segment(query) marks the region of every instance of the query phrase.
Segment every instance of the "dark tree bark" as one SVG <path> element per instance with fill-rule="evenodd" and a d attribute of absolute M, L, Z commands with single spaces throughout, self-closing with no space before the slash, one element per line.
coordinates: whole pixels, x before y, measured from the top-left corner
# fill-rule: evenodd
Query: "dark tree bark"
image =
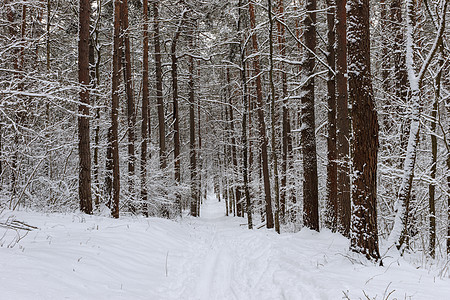
<path fill-rule="evenodd" d="M 269 66 L 270 64 L 269 73 L 269 79 L 271 94 L 271 138 L 272 158 L 274 177 L 275 210 L 274 218 L 275 226 L 275 231 L 280 234 L 280 201 L 279 184 L 278 163 L 275 130 L 276 125 L 275 102 L 277 97 L 276 94 L 273 76 L 274 71 L 273 54 L 273 31 L 272 4 L 271 0 L 268 0 L 268 7 L 269 29 Z"/>
<path fill-rule="evenodd" d="M 259 139 L 261 151 L 261 158 L 263 178 L 264 184 L 265 202 L 266 224 L 267 228 L 273 228 L 274 224 L 272 208 L 270 180 L 267 145 L 268 141 L 267 140 L 266 127 L 264 117 L 264 106 L 261 82 L 261 74 L 256 33 L 254 32 L 252 35 L 253 50 L 255 54 L 253 61 L 256 80 L 257 111 L 259 123 Z M 256 21 L 254 9 L 253 0 L 249 0 L 250 26 L 251 30 L 256 29 Z"/>
<path fill-rule="evenodd" d="M 202 144 L 201 123 L 200 97 L 197 100 L 197 112 L 198 120 L 197 118 L 198 132 L 198 138 L 197 159 L 197 178 L 199 195 L 198 200 L 199 202 L 197 206 L 197 211 L 198 209 L 197 215 L 200 216 L 200 205 L 202 201 L 203 198 L 206 199 L 207 187 L 207 185 L 205 185 L 205 189 L 203 197 L 202 194 L 202 171 L 203 167 L 202 160 Z M 199 66 L 197 73 L 198 73 L 198 77 L 200 77 L 200 66 L 201 62 L 198 62 Z M 220 201 L 220 195 L 219 197 L 219 203 Z"/>
<path fill-rule="evenodd" d="M 100 172 L 99 158 L 100 138 L 100 118 L 99 97 L 95 96 L 93 100 L 95 108 L 95 121 L 94 138 L 93 161 L 93 182 L 95 195 L 94 202 L 96 211 L 99 211 L 100 207 L 100 198 L 102 194 L 100 190 L 100 180 L 99 176 Z M 97 88 L 100 84 L 101 53 L 101 48 L 99 44 L 99 27 L 95 25 L 94 30 L 91 34 L 90 57 L 90 79 L 93 89 Z M 96 9 L 97 19 L 95 22 L 101 22 L 102 7 L 101 2 L 97 2 L 98 5 Z M 48 111 L 47 115 L 49 118 L 50 111 Z M 49 28 L 48 28 L 47 34 L 49 34 Z M 49 62 L 48 63 L 47 67 L 50 67 Z M 48 6 L 50 1 L 49 0 L 47 4 Z M 48 7 L 48 12 L 50 11 Z M 91 0 L 92 4 L 93 0 Z"/>
<path fill-rule="evenodd" d="M 449 141 L 447 137 L 446 141 L 447 145 L 447 156 L 446 160 L 447 170 L 447 237 L 446 241 L 447 255 L 450 255 L 450 152 Z M 447 115 L 450 115 L 450 98 L 447 98 L 446 103 L 447 111 Z M 447 132 L 450 132 L 450 122 L 448 122 L 447 125 Z"/>
<path fill-rule="evenodd" d="M 51 24 L 51 5 L 50 0 L 47 0 L 47 11 L 46 30 L 46 66 L 47 72 L 49 72 L 51 67 L 51 56 L 50 52 L 51 46 L 50 47 L 51 30 L 50 32 Z"/>
<path fill-rule="evenodd" d="M 431 257 L 435 258 L 436 238 L 436 222 L 435 199 L 435 191 L 436 187 L 434 181 L 436 177 L 437 163 L 437 140 L 436 136 L 437 134 L 436 130 L 437 126 L 437 120 L 436 122 L 438 103 L 439 99 L 438 92 L 435 92 L 435 100 L 433 103 L 433 108 L 431 118 L 431 142 L 432 162 L 430 176 L 432 181 L 429 185 L 429 246 L 428 253 Z"/>
<path fill-rule="evenodd" d="M 148 131 L 148 124 L 149 118 L 148 114 L 149 106 L 149 91 L 148 87 L 149 83 L 148 62 L 149 43 L 148 30 L 148 0 L 143 0 L 143 78 L 142 111 L 141 140 L 141 163 L 140 167 L 141 189 L 140 197 L 143 204 L 143 212 L 145 216 L 148 216 L 147 204 L 148 196 L 146 185 L 147 169 L 147 159 Z"/>
<path fill-rule="evenodd" d="M 450 143 L 449 136 L 448 133 L 445 137 L 445 142 L 447 149 L 446 165 L 447 167 L 447 221 L 447 233 L 446 244 L 447 256 L 450 255 Z M 450 116 L 450 97 L 447 97 L 445 104 L 447 116 Z M 447 122 L 447 133 L 450 132 L 450 122 Z M 449 83 L 448 78 L 446 80 L 447 84 Z"/>
<path fill-rule="evenodd" d="M 228 133 L 229 129 L 228 128 L 228 110 L 227 105 L 221 105 L 221 119 L 225 124 L 222 137 L 223 149 L 223 159 L 222 164 L 223 166 L 222 177 L 224 196 L 226 202 L 226 206 L 227 216 L 233 214 L 233 201 L 232 203 L 233 196 L 230 192 L 229 176 L 228 173 L 230 168 L 231 162 L 230 164 L 231 151 Z"/>
<path fill-rule="evenodd" d="M 239 45 L 240 57 L 242 89 L 243 114 L 242 119 L 242 162 L 243 168 L 242 173 L 243 179 L 245 202 L 245 211 L 247 214 L 248 229 L 253 229 L 252 210 L 252 206 L 250 194 L 249 183 L 249 175 L 248 152 L 249 148 L 248 141 L 248 124 L 247 119 L 249 112 L 248 94 L 248 90 L 246 74 L 246 60 L 245 37 L 243 33 L 241 33 L 240 41 Z M 238 7 L 239 16 L 238 23 L 238 32 L 241 32 L 243 23 L 245 20 L 244 12 L 242 6 L 242 0 L 239 0 Z"/>
<path fill-rule="evenodd" d="M 79 167 L 79 188 L 80 210 L 85 213 L 92 214 L 91 174 L 91 157 L 90 148 L 89 125 L 89 85 L 90 81 L 89 70 L 89 41 L 90 5 L 90 0 L 80 0 L 79 5 L 79 31 L 78 54 L 78 70 L 79 82 L 81 87 L 80 94 L 80 102 L 78 110 L 79 114 L 78 119 L 78 135 Z"/>
<path fill-rule="evenodd" d="M 177 43 L 181 33 L 181 27 L 188 11 L 184 10 L 177 26 L 177 28 L 171 43 L 171 62 L 172 88 L 173 110 L 174 141 L 174 176 L 177 183 L 181 183 L 180 162 L 180 131 L 179 127 L 178 96 L 178 59 L 176 55 L 176 49 Z M 182 211 L 181 200 L 179 196 L 177 198 L 177 203 L 180 215 Z"/>
<path fill-rule="evenodd" d="M 196 152 L 195 123 L 195 97 L 194 74 L 194 60 L 192 56 L 189 56 L 188 62 L 189 64 L 189 77 L 188 81 L 189 91 L 189 118 L 190 140 L 190 165 L 191 193 L 190 212 L 192 216 L 197 217 L 198 215 L 198 193 L 197 170 Z M 191 50 L 193 50 L 193 30 L 190 33 L 189 41 Z"/>
<path fill-rule="evenodd" d="M 155 52 L 154 56 L 155 62 L 156 93 L 157 105 L 158 116 L 159 138 L 159 146 L 160 168 L 164 170 L 167 166 L 166 150 L 165 139 L 165 128 L 164 105 L 163 93 L 162 88 L 163 88 L 162 73 L 161 51 L 160 42 L 159 17 L 159 2 L 154 0 L 153 5 L 153 17 L 154 31 L 153 35 Z"/>
<path fill-rule="evenodd" d="M 304 30 L 305 46 L 311 51 L 304 51 L 304 55 L 302 63 L 303 79 L 307 81 L 303 83 L 302 88 L 301 105 L 302 103 L 301 116 L 302 125 L 300 142 L 302 147 L 304 180 L 303 181 L 303 203 L 304 225 L 313 230 L 319 231 L 318 193 L 318 185 L 317 162 L 315 128 L 315 112 L 314 77 L 315 57 L 312 52 L 315 52 L 316 44 L 316 0 L 305 0 L 306 12 L 303 22 L 305 31 Z"/>
<path fill-rule="evenodd" d="M 120 185 L 119 163 L 118 126 L 119 100 L 119 84 L 120 76 L 121 40 L 120 19 L 121 21 L 121 0 L 114 0 L 114 19 L 113 62 L 112 85 L 112 97 L 111 120 L 110 143 L 111 153 L 112 161 L 111 159 L 112 171 L 112 198 L 111 213 L 113 218 L 119 218 L 119 207 Z"/>
<path fill-rule="evenodd" d="M 232 188 L 235 201 L 235 207 L 234 205 L 235 214 L 239 217 L 243 217 L 242 213 L 241 192 L 238 185 L 236 181 L 236 174 L 238 171 L 239 166 L 238 165 L 236 143 L 236 138 L 234 126 L 235 121 L 233 111 L 233 94 L 231 84 L 230 70 L 228 67 L 226 70 L 227 83 L 228 97 L 229 106 L 228 107 L 229 124 L 230 130 L 229 129 L 230 140 L 230 144 L 232 168 L 233 188 Z"/>
<path fill-rule="evenodd" d="M 93 179 L 94 201 L 95 209 L 98 210 L 99 206 L 100 199 L 99 186 L 99 145 L 100 135 L 99 119 L 100 117 L 99 112 L 99 108 L 95 108 L 95 123 L 96 125 L 94 131 L 93 161 L 92 171 Z M 90 39 L 89 49 L 90 81 L 92 89 L 96 89 L 99 79 L 97 76 L 99 61 L 100 57 L 99 56 L 96 63 L 95 58 L 95 46 L 97 42 L 92 35 Z M 95 107 L 97 97 L 93 97 L 92 102 L 94 102 Z"/>
<path fill-rule="evenodd" d="M 288 196 L 293 197 L 292 193 L 288 193 L 288 174 L 292 168 L 291 164 L 292 158 L 292 141 L 289 110 L 288 105 L 288 96 L 287 74 L 285 68 L 285 64 L 281 62 L 282 95 L 283 99 L 282 114 L 282 171 L 280 183 L 280 209 L 281 219 L 284 220 L 286 213 L 286 204 Z M 281 22 L 277 22 L 278 38 L 278 44 L 279 52 L 282 58 L 286 57 L 285 27 L 281 24 L 285 22 L 283 0 L 278 0 L 278 12 Z"/>
<path fill-rule="evenodd" d="M 405 54 L 403 50 L 405 41 L 403 33 L 404 29 L 402 14 L 402 5 L 403 1 L 399 0 L 392 0 L 390 10 L 391 29 L 394 36 L 394 41 L 392 44 L 392 56 L 394 72 L 394 80 L 396 103 L 402 103 L 395 108 L 400 111 L 400 115 L 405 115 L 403 105 L 406 105 L 408 101 L 408 79 Z M 409 123 L 408 118 L 402 118 L 401 123 L 400 147 L 402 152 L 406 152 L 406 148 L 408 140 L 408 131 Z"/>
<path fill-rule="evenodd" d="M 135 165 L 136 161 L 135 152 L 135 129 L 136 119 L 135 106 L 133 92 L 131 68 L 131 54 L 128 24 L 128 0 L 122 0 L 121 15 L 121 22 L 124 47 L 124 61 L 125 85 L 127 101 L 127 118 L 128 146 L 127 144 L 128 152 L 128 181 L 129 199 L 134 201 L 134 193 L 135 195 L 134 187 Z"/>
<path fill-rule="evenodd" d="M 336 80 L 336 137 L 337 157 L 338 161 L 337 168 L 337 182 L 338 230 L 344 235 L 349 237 L 351 211 L 350 188 L 350 171 L 348 163 L 349 159 L 350 120 L 348 105 L 347 78 L 347 35 L 346 4 L 348 0 L 336 0 Z"/>
<path fill-rule="evenodd" d="M 387 38 L 382 38 L 381 45 L 381 75 L 383 91 L 385 93 L 391 92 L 389 90 L 388 74 L 389 76 L 389 58 L 388 51 L 389 47 Z M 380 34 L 384 37 L 388 32 L 388 26 L 387 5 L 386 0 L 380 0 Z M 383 99 L 386 101 L 388 99 Z M 387 98 L 389 97 L 384 97 Z"/>
<path fill-rule="evenodd" d="M 10 190 L 12 196 L 11 201 L 16 194 L 16 179 L 18 155 L 18 151 L 19 135 L 17 131 L 14 134 L 14 143 L 15 149 L 13 152 L 11 162 L 11 169 Z M 7 17 L 8 21 L 11 25 L 9 27 L 9 32 L 11 40 L 17 39 L 16 35 L 17 35 L 16 27 L 12 25 L 15 21 L 15 15 L 13 9 L 13 5 L 8 1 L 5 3 L 10 4 L 7 8 Z M 20 74 L 19 76 L 21 70 L 19 65 L 18 50 L 13 50 L 13 56 L 14 54 L 13 63 L 13 67 L 17 74 L 14 74 L 13 79 L 21 82 Z M 18 114 L 16 111 L 15 116 L 16 123 L 19 119 Z M 26 7 L 21 9 L 26 13 Z M 19 82 L 18 88 L 21 89 L 21 85 Z M 12 203 L 10 203 L 10 208 L 12 208 Z M 22 26 L 24 23 L 22 21 Z M 20 39 L 23 40 L 23 37 Z M 24 30 L 21 31 L 24 32 Z"/>
<path fill-rule="evenodd" d="M 107 136 L 107 143 L 106 152 L 105 167 L 104 190 L 105 195 L 106 199 L 106 205 L 110 208 L 112 208 L 112 202 L 111 204 L 112 199 L 113 173 L 113 153 L 112 148 L 113 144 L 112 133 L 112 127 L 111 125 L 108 129 Z"/>
<path fill-rule="evenodd" d="M 327 79 L 327 101 L 328 119 L 327 130 L 328 134 L 327 139 L 327 177 L 326 181 L 327 193 L 326 213 L 325 222 L 326 226 L 333 231 L 337 231 L 337 217 L 338 213 L 337 198 L 337 165 L 336 161 L 337 157 L 336 148 L 336 91 L 335 76 L 332 70 L 335 70 L 335 0 L 327 0 L 327 5 L 328 9 L 327 16 L 327 62 L 330 68 Z"/>
<path fill-rule="evenodd" d="M 229 212 L 236 216 L 236 201 L 235 186 L 234 173 L 233 152 L 232 141 L 231 141 L 233 133 L 231 129 L 231 119 L 230 117 L 231 107 L 228 103 L 224 102 L 225 114 L 225 155 L 224 159 L 227 167 L 225 169 L 227 172 L 227 183 L 226 187 L 228 192 L 229 208 Z M 227 77 L 227 92 L 225 97 L 229 99 L 230 97 L 230 90 L 229 88 L 230 84 L 229 80 L 229 76 L 225 76 Z"/>
<path fill-rule="evenodd" d="M 435 78 L 435 98 L 433 103 L 433 107 L 431 115 L 431 142 L 432 162 L 430 176 L 432 180 L 429 186 L 429 251 L 429 255 L 434 258 L 436 250 L 436 219 L 435 196 L 435 192 L 436 186 L 435 182 L 437 169 L 437 158 L 438 152 L 437 133 L 438 135 L 437 129 L 439 104 L 441 100 L 441 92 L 442 72 L 444 64 L 444 48 L 441 39 L 438 61 L 438 71 Z"/>
<path fill-rule="evenodd" d="M 350 67 L 348 71 L 349 97 L 352 107 L 353 137 L 352 148 L 352 156 L 354 177 L 352 190 L 353 208 L 351 231 L 351 250 L 364 254 L 367 258 L 376 260 L 380 259 L 378 243 L 377 210 L 377 179 L 378 123 L 373 94 L 371 78 L 370 59 L 369 5 L 369 0 L 349 0 L 347 4 L 347 11 L 349 20 L 348 27 L 348 55 Z"/>
<path fill-rule="evenodd" d="M 199 195 L 198 197 L 197 212 L 197 216 L 200 216 L 200 207 L 202 202 L 202 198 L 204 197 L 206 200 L 206 186 L 205 188 L 205 192 L 203 197 L 202 194 L 202 167 L 203 169 L 201 152 L 202 150 L 202 145 L 201 124 L 200 99 L 198 97 L 197 102 L 197 117 L 198 133 L 198 137 L 197 158 L 197 179 Z M 220 201 L 220 195 L 219 197 L 219 203 Z"/>

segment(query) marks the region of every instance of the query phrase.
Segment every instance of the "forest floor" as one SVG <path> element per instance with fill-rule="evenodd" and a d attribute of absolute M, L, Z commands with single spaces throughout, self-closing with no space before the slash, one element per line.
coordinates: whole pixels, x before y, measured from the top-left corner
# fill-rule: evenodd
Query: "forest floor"
<path fill-rule="evenodd" d="M 450 278 L 428 268 L 421 268 L 403 259 L 391 259 L 382 267 L 369 263 L 362 257 L 348 250 L 349 242 L 344 237 L 326 230 L 319 233 L 304 229 L 297 233 L 284 233 L 279 235 L 271 230 L 261 229 L 247 230 L 244 218 L 224 217 L 224 205 L 211 194 L 202 207 L 201 218 L 187 217 L 177 221 L 154 218 L 126 217 L 116 220 L 106 217 L 77 214 L 46 214 L 22 211 L 11 212 L 5 211 L 0 216 L 0 276 L 0 299 L 232 299 L 308 299 L 434 299 L 450 299 Z M 21 229 L 6 229 L 5 222 Z M 22 223 L 36 227 L 28 227 Z"/>

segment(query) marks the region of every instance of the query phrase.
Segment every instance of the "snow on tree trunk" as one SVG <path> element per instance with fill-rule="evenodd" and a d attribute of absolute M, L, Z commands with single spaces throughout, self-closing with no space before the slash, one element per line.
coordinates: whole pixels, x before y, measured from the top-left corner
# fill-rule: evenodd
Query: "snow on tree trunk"
<path fill-rule="evenodd" d="M 119 207 L 120 185 L 119 152 L 118 122 L 119 108 L 119 84 L 120 74 L 121 40 L 120 28 L 121 12 L 121 0 L 114 0 L 114 22 L 113 45 L 113 61 L 112 84 L 112 96 L 111 119 L 111 128 L 109 133 L 110 143 L 109 147 L 111 151 L 112 186 L 112 198 L 111 213 L 114 218 L 119 218 Z"/>
<path fill-rule="evenodd" d="M 78 120 L 78 135 L 79 167 L 79 188 L 80 210 L 88 214 L 92 213 L 91 175 L 91 161 L 89 129 L 89 91 L 88 87 L 89 83 L 89 32 L 90 10 L 90 0 L 81 0 L 79 4 L 79 29 L 78 56 L 79 82 L 81 86 L 80 95 L 79 113 Z M 23 8 L 25 16 L 25 4 Z"/>
<path fill-rule="evenodd" d="M 315 57 L 314 53 L 316 46 L 316 0 L 306 0 L 306 13 L 303 21 L 305 29 L 304 35 L 306 47 L 312 51 L 304 51 L 304 55 L 302 63 L 303 78 L 308 78 L 302 87 L 301 105 L 302 103 L 301 116 L 302 125 L 300 130 L 301 136 L 300 141 L 302 150 L 304 179 L 303 180 L 303 199 L 304 225 L 313 230 L 319 231 L 318 194 L 318 185 L 317 162 L 316 148 L 315 125 L 315 96 L 314 92 L 315 86 L 314 74 L 315 64 Z"/>
<path fill-rule="evenodd" d="M 347 32 L 346 5 L 347 0 L 336 0 L 336 134 L 337 166 L 337 201 L 338 211 L 337 215 L 338 221 L 338 228 L 339 232 L 346 236 L 349 236 L 350 226 L 351 206 L 350 185 L 349 150 L 350 132 L 349 103 L 347 87 Z"/>
<path fill-rule="evenodd" d="M 260 157 L 261 159 L 264 187 L 265 201 L 266 223 L 266 228 L 273 228 L 274 224 L 272 208 L 271 192 L 269 168 L 267 143 L 268 145 L 266 130 L 264 111 L 264 105 L 261 80 L 260 59 L 258 51 L 258 45 L 256 33 L 252 33 L 252 43 L 255 56 L 253 60 L 254 68 L 256 79 L 257 108 L 257 112 L 259 124 L 259 140 L 261 149 L 261 153 Z M 256 27 L 256 21 L 253 0 L 249 1 L 250 26 L 253 31 Z"/>
<path fill-rule="evenodd" d="M 348 70 L 349 96 L 352 106 L 353 139 L 352 144 L 353 180 L 352 194 L 353 208 L 351 222 L 351 249 L 364 255 L 369 259 L 380 260 L 378 244 L 377 211 L 377 178 L 378 122 L 373 93 L 370 65 L 370 43 L 369 20 L 369 0 L 349 0 L 347 3 L 348 25 L 347 37 L 348 43 L 348 59 L 349 63 Z"/>
<path fill-rule="evenodd" d="M 332 71 L 335 70 L 335 4 L 335 0 L 327 0 L 327 6 L 328 10 L 327 17 L 327 63 L 329 64 L 330 68 L 327 75 L 327 114 L 328 118 L 327 131 L 327 177 L 326 181 L 327 195 L 325 225 L 334 232 L 337 230 L 337 217 L 338 213 L 337 198 L 337 165 L 336 160 L 337 156 L 336 147 L 336 94 L 335 73 Z"/>
<path fill-rule="evenodd" d="M 189 73 L 188 77 L 189 95 L 189 128 L 190 136 L 189 149 L 190 165 L 191 193 L 190 212 L 191 216 L 198 217 L 198 208 L 197 206 L 199 203 L 198 199 L 199 195 L 198 186 L 196 153 L 195 124 L 195 97 L 194 74 L 194 60 L 192 56 L 189 56 L 188 62 L 189 64 Z M 193 52 L 194 43 L 193 38 L 195 25 L 192 21 L 189 39 L 189 46 Z"/>
<path fill-rule="evenodd" d="M 160 41 L 159 18 L 159 2 L 155 1 L 153 3 L 153 28 L 154 32 L 153 36 L 155 53 L 154 54 L 155 67 L 156 93 L 158 115 L 159 143 L 159 148 L 160 168 L 164 170 L 167 166 L 166 150 L 165 139 L 165 125 L 164 110 L 163 87 L 162 71 L 161 52 Z"/>
<path fill-rule="evenodd" d="M 411 96 L 412 109 L 408 143 L 406 157 L 403 166 L 403 175 L 397 201 L 395 207 L 395 214 L 394 225 L 389 237 L 387 245 L 390 248 L 394 243 L 401 254 L 404 250 L 404 243 L 407 242 L 408 235 L 407 234 L 408 218 L 410 199 L 418 143 L 419 139 L 421 106 L 420 99 L 420 84 L 428 67 L 440 44 L 445 25 L 445 17 L 448 1 L 445 1 L 441 16 L 441 20 L 435 40 L 430 51 L 424 61 L 417 76 L 416 74 L 413 56 L 414 42 L 414 27 L 413 23 L 414 7 L 414 0 L 406 0 L 406 66 L 408 74 L 408 79 Z"/>
<path fill-rule="evenodd" d="M 147 146 L 149 138 L 147 124 L 148 126 L 149 116 L 148 112 L 149 102 L 149 97 L 148 82 L 149 78 L 148 67 L 148 56 L 149 48 L 148 44 L 149 40 L 148 33 L 148 0 L 144 0 L 143 3 L 143 71 L 142 85 L 143 83 L 142 100 L 142 106 L 141 143 L 141 163 L 140 167 L 141 189 L 140 197 L 143 204 L 143 212 L 145 216 L 148 216 L 148 211 L 147 204 L 148 194 L 146 185 L 147 173 Z"/>
<path fill-rule="evenodd" d="M 131 204 L 130 206 L 131 210 L 135 210 L 133 203 L 135 192 L 134 186 L 135 166 L 136 157 L 135 156 L 135 129 L 136 119 L 135 106 L 133 94 L 131 51 L 128 15 L 128 0 L 122 0 L 121 13 L 121 33 L 123 36 L 123 43 L 124 49 L 122 49 L 124 58 L 123 62 L 125 86 L 127 102 L 127 117 L 128 141 L 127 145 L 128 155 L 128 184 L 129 200 L 131 200 Z"/>

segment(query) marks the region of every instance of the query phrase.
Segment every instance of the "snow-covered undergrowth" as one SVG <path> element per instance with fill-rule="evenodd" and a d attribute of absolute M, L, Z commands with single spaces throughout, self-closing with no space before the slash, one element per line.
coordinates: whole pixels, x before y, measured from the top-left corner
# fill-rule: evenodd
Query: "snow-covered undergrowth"
<path fill-rule="evenodd" d="M 10 224 L 13 219 L 38 228 L 29 230 L 0 228 L 0 299 L 242 299 L 331 299 L 450 299 L 450 279 L 440 277 L 428 270 L 417 268 L 403 260 L 391 260 L 383 267 L 372 265 L 359 256 L 348 251 L 348 240 L 327 230 L 317 233 L 305 229 L 297 233 L 278 234 L 264 229 L 249 231 L 244 224 L 244 219 L 223 216 L 224 206 L 211 196 L 202 207 L 202 217 L 197 219 L 187 217 L 177 222 L 163 219 L 126 217 L 116 220 L 107 217 L 89 216 L 78 214 L 56 214 L 46 215 L 29 212 L 3 212 L 0 222 Z M 21 223 L 14 222 L 19 229 Z"/>

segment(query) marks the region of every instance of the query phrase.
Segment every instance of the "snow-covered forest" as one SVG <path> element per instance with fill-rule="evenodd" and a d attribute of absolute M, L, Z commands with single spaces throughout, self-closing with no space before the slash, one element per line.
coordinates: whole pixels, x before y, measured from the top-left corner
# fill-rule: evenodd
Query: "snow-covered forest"
<path fill-rule="evenodd" d="M 450 32 L 448 0 L 291 0 L 179 0 L 0 0 L 0 265 L 3 271 L 0 282 L 0 298 L 15 299 L 450 299 Z"/>

